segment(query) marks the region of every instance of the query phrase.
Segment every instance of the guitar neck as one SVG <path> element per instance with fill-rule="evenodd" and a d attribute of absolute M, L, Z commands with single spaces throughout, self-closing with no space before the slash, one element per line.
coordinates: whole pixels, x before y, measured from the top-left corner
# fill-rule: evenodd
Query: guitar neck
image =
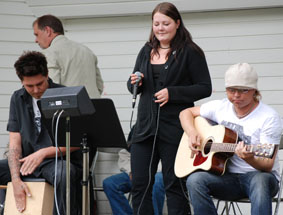
<path fill-rule="evenodd" d="M 274 154 L 275 150 L 275 145 L 273 144 L 259 144 L 255 145 L 247 145 L 245 146 L 247 151 L 254 153 L 256 156 L 268 158 L 272 158 Z M 235 152 L 237 145 L 236 143 L 210 143 L 212 144 L 208 144 L 204 147 L 210 147 L 210 151 L 217 152 Z"/>
<path fill-rule="evenodd" d="M 235 143 L 215 143 L 215 142 L 211 144 L 211 148 L 210 151 L 217 152 L 235 152 L 235 150 L 237 146 L 237 144 Z M 246 145 L 246 150 L 251 151 L 252 151 L 252 146 L 250 145 Z"/>

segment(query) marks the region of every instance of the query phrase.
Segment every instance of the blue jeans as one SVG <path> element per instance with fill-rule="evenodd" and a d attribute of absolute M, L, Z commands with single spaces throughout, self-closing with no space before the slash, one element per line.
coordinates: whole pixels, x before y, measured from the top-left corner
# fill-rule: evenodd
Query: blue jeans
<path fill-rule="evenodd" d="M 272 173 L 254 171 L 244 174 L 226 173 L 222 176 L 218 176 L 208 172 L 201 172 L 196 172 L 190 175 L 187 180 L 187 187 L 195 215 L 201 215 L 206 214 L 213 215 L 217 215 L 217 212 L 211 197 L 212 196 L 222 200 L 237 200 L 243 198 L 249 198 L 251 202 L 251 215 L 272 215 L 272 197 L 275 196 L 278 190 L 278 181 Z"/>
<path fill-rule="evenodd" d="M 114 215 L 132 215 L 133 211 L 127 199 L 124 194 L 130 192 L 132 187 L 132 183 L 128 174 L 126 173 L 121 173 L 109 177 L 103 180 L 103 185 L 104 191 L 110 203 L 111 208 Z M 153 199 L 154 215 L 162 215 L 163 208 L 165 196 L 165 191 L 164 189 L 162 173 L 158 172 L 155 176 L 155 182 L 153 188 Z"/>

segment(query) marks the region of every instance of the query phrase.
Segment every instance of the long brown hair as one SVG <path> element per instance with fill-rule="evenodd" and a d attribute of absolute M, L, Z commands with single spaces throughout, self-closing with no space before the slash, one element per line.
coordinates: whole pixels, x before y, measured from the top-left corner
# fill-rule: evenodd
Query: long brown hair
<path fill-rule="evenodd" d="M 197 51 L 203 56 L 204 56 L 204 52 L 203 51 L 198 45 L 193 42 L 192 37 L 190 33 L 185 27 L 182 20 L 181 16 L 177 8 L 171 3 L 167 2 L 163 2 L 163 3 L 158 4 L 155 8 L 152 13 L 152 22 L 153 20 L 154 14 L 158 12 L 167 16 L 171 18 L 177 23 L 179 19 L 180 23 L 179 28 L 177 29 L 175 37 L 171 40 L 170 45 L 170 50 L 167 54 L 167 58 L 171 55 L 172 51 L 177 51 L 178 54 L 182 49 L 186 44 L 187 44 Z M 159 41 L 155 36 L 152 28 L 151 31 L 148 43 L 153 49 L 152 56 L 156 54 L 158 54 L 159 56 L 158 49 L 160 45 Z"/>

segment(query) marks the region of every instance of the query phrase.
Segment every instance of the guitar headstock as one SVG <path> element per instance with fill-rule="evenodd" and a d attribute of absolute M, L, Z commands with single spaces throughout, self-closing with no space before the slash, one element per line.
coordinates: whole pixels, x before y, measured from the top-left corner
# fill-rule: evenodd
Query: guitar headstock
<path fill-rule="evenodd" d="M 276 145 L 274 144 L 270 144 L 267 143 L 263 144 L 251 145 L 252 149 L 251 151 L 256 155 L 254 156 L 268 158 L 272 158 L 274 154 Z"/>

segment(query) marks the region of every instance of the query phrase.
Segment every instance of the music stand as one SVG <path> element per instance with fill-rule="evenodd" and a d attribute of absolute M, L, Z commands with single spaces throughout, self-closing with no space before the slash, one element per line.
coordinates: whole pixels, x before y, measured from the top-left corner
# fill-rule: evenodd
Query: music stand
<path fill-rule="evenodd" d="M 99 147 L 127 148 L 126 140 L 118 117 L 114 104 L 112 100 L 107 98 L 102 98 L 98 99 L 90 99 L 96 111 L 91 115 L 70 117 L 70 145 L 75 147 L 80 146 L 82 142 L 82 138 L 87 138 L 88 145 L 93 149 Z M 66 134 L 65 136 L 66 129 L 65 124 L 65 120 L 60 120 L 58 128 L 58 136 L 57 138 L 58 146 L 65 146 L 66 140 Z M 42 114 L 42 122 L 46 127 L 51 137 L 52 137 L 52 119 L 46 118 Z M 89 189 L 87 181 L 89 177 L 89 171 L 85 170 L 83 178 L 83 191 Z M 84 161 L 84 165 L 89 166 L 89 161 Z M 83 144 L 87 141 L 84 139 Z"/>

